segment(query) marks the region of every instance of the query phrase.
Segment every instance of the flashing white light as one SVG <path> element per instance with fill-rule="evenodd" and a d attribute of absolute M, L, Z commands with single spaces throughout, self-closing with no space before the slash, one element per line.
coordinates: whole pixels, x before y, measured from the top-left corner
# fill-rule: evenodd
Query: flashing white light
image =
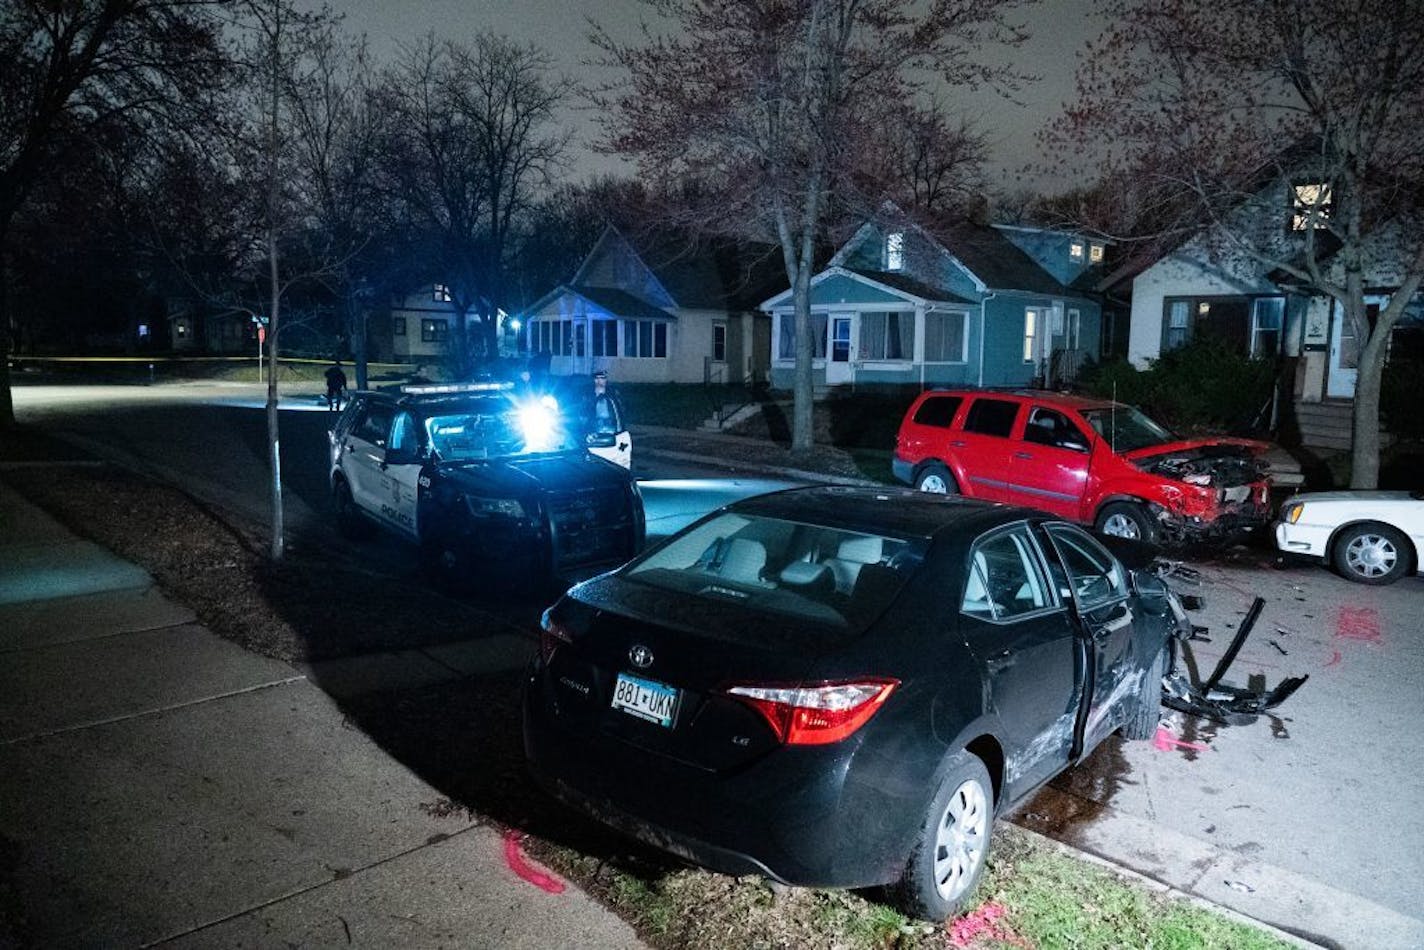
<path fill-rule="evenodd" d="M 557 404 L 550 405 L 550 396 L 536 402 L 526 402 L 519 407 L 518 420 L 526 441 L 527 449 L 535 452 L 553 449 L 557 443 L 558 416 Z"/>
<path fill-rule="evenodd" d="M 518 332 L 522 326 L 522 322 L 517 318 L 510 321 L 509 326 L 514 332 Z"/>

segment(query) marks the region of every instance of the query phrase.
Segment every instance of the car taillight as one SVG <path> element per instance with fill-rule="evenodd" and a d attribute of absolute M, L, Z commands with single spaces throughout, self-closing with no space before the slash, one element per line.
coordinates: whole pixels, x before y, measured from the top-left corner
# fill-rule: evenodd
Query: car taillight
<path fill-rule="evenodd" d="M 572 637 L 568 629 L 558 622 L 551 618 L 551 608 L 545 610 L 541 616 L 539 652 L 541 662 L 546 663 L 551 659 L 555 651 L 560 644 L 572 643 Z"/>
<path fill-rule="evenodd" d="M 726 689 L 727 693 L 755 709 L 763 715 L 781 742 L 788 745 L 814 745 L 835 743 L 853 734 L 870 719 L 899 684 L 898 680 L 874 678 L 849 682 L 830 683 L 813 686 L 787 687 L 741 685 Z"/>

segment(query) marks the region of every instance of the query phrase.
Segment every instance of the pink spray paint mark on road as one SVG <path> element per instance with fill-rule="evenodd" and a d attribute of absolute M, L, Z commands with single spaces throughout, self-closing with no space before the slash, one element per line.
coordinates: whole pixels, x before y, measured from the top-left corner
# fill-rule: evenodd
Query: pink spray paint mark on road
<path fill-rule="evenodd" d="M 1160 751 L 1171 751 L 1175 749 L 1198 752 L 1210 751 L 1207 744 L 1189 742 L 1177 739 L 1166 729 L 1159 725 L 1153 740 L 1154 747 Z"/>
<path fill-rule="evenodd" d="M 1325 667 L 1332 667 L 1340 664 L 1342 660 L 1342 655 L 1340 651 L 1337 650 L 1332 652 L 1331 658 L 1325 663 Z"/>
<path fill-rule="evenodd" d="M 1032 944 L 999 921 L 1008 913 L 1002 904 L 990 902 L 963 916 L 957 918 L 951 922 L 948 934 L 950 945 L 956 948 L 969 948 L 980 937 L 1028 950 L 1032 950 Z"/>
<path fill-rule="evenodd" d="M 1374 608 L 1341 606 L 1339 610 L 1335 635 L 1337 638 L 1383 645 L 1378 613 Z"/>
<path fill-rule="evenodd" d="M 504 856 L 509 867 L 517 876 L 552 894 L 562 893 L 565 888 L 564 883 L 530 864 L 525 858 L 520 847 L 521 836 L 517 831 L 509 830 L 503 835 L 504 847 Z"/>

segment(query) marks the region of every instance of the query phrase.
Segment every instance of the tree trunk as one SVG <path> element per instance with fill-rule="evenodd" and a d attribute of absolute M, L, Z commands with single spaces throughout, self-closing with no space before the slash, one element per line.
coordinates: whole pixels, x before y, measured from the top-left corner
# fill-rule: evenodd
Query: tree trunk
<path fill-rule="evenodd" d="M 281 289 L 279 277 L 277 216 L 278 212 L 278 162 L 280 93 L 279 89 L 281 38 L 281 7 L 274 1 L 275 16 L 272 41 L 271 90 L 269 125 L 269 152 L 267 210 L 267 236 L 271 300 L 268 333 L 268 375 L 266 415 L 269 450 L 271 518 L 271 540 L 270 555 L 273 561 L 280 562 L 284 555 L 284 515 L 281 485 L 278 401 L 278 367 Z"/>
<path fill-rule="evenodd" d="M 1354 489 L 1374 489 L 1378 487 L 1380 464 L 1380 438 L 1379 410 L 1385 346 L 1389 333 L 1377 333 L 1370 337 L 1359 358 L 1352 411 L 1352 462 L 1350 487 Z"/>
<path fill-rule="evenodd" d="M 12 323 L 9 304 L 9 290 L 8 271 L 3 250 L 6 245 L 6 235 L 0 231 L 0 432 L 13 430 L 17 424 L 15 419 L 8 358 L 12 351 L 18 352 L 18 346 L 12 346 Z"/>
<path fill-rule="evenodd" d="M 798 268 L 793 291 L 794 313 L 794 334 L 796 342 L 793 396 L 792 452 L 808 452 L 814 445 L 813 345 L 816 341 L 813 337 L 810 315 L 810 288 L 811 268 L 803 265 Z"/>

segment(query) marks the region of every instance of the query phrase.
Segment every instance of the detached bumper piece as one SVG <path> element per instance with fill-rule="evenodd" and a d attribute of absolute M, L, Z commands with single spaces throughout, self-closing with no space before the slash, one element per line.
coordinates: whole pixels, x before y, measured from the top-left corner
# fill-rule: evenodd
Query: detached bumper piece
<path fill-rule="evenodd" d="M 1286 678 L 1272 689 L 1246 689 L 1222 684 L 1221 680 L 1236 658 L 1255 625 L 1264 607 L 1264 599 L 1256 597 L 1226 651 L 1208 679 L 1200 684 L 1195 684 L 1184 674 L 1175 670 L 1163 680 L 1163 704 L 1172 709 L 1227 725 L 1244 725 L 1254 721 L 1256 717 L 1282 703 L 1309 679 L 1308 675 Z"/>

